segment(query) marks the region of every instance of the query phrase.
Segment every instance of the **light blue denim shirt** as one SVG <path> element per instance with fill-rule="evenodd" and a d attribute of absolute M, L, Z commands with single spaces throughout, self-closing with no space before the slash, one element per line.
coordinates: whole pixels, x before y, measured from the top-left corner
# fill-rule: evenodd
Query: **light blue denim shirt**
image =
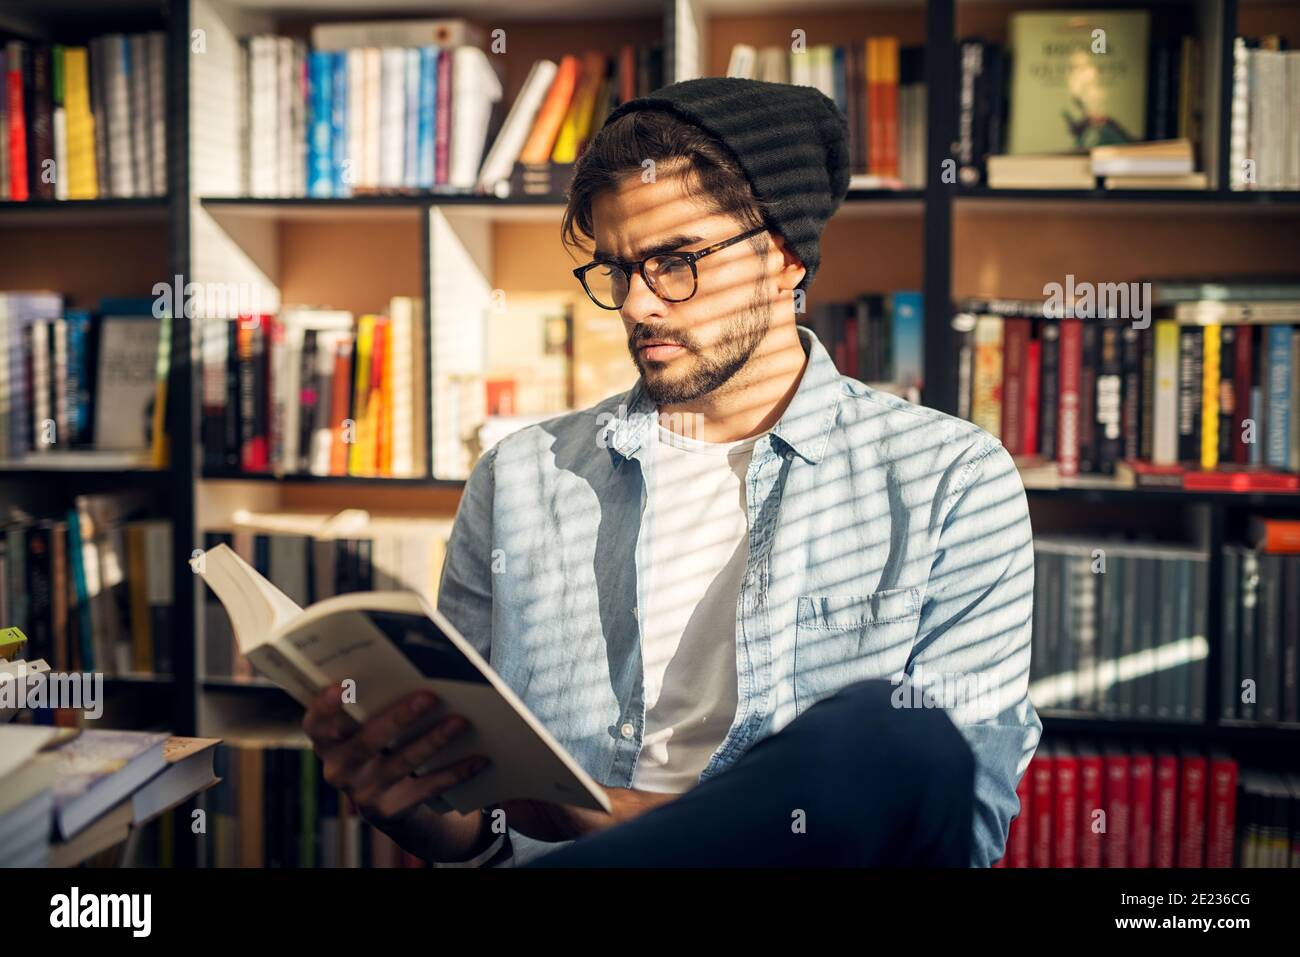
<path fill-rule="evenodd" d="M 810 329 L 798 328 L 809 358 L 795 394 L 777 424 L 755 445 L 745 481 L 751 549 L 735 612 L 738 707 L 730 730 L 700 775 L 700 782 L 724 770 L 757 741 L 777 731 L 817 701 L 863 678 L 890 679 L 898 706 L 944 706 L 969 743 L 977 760 L 972 865 L 985 867 L 1002 856 L 1010 820 L 1020 811 L 1015 789 L 1041 737 L 1041 721 L 1027 698 L 1033 580 L 1031 527 L 1023 487 L 1010 456 L 996 439 L 967 421 L 911 404 L 842 375 Z M 650 485 L 658 411 L 638 382 L 629 392 L 511 434 L 480 458 L 467 482 L 447 551 L 437 604 L 592 777 L 606 787 L 630 787 L 646 726 L 639 608 L 643 606 L 646 490 Z M 561 845 L 537 842 L 509 831 L 516 865 Z"/>

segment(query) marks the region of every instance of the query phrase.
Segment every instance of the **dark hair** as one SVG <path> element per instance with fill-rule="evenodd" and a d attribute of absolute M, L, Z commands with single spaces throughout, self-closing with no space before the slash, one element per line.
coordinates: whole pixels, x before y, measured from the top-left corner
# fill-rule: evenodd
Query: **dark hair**
<path fill-rule="evenodd" d="M 746 230 L 766 225 L 766 204 L 754 195 L 750 184 L 733 153 L 708 132 L 663 110 L 630 111 L 599 131 L 579 158 L 567 196 L 561 231 L 562 242 L 569 248 L 582 248 L 594 239 L 592 204 L 597 193 L 617 186 L 626 176 L 642 174 L 644 160 L 654 160 L 656 175 L 672 175 L 685 170 L 683 181 L 688 197 L 703 201 L 714 212 L 735 216 Z M 762 232 L 749 240 L 756 253 L 765 251 L 771 238 Z"/>

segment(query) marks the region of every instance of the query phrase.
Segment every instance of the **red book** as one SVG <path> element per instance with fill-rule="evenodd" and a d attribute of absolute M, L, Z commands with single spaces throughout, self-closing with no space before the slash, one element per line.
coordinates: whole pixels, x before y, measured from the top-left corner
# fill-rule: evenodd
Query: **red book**
<path fill-rule="evenodd" d="M 1235 846 L 1235 809 L 1238 778 L 1238 766 L 1236 761 L 1226 755 L 1216 754 L 1211 760 L 1209 770 L 1209 820 L 1205 866 L 1212 868 L 1229 868 L 1233 866 Z"/>
<path fill-rule="evenodd" d="M 29 198 L 26 142 L 27 136 L 22 77 L 22 57 L 31 54 L 23 43 L 9 43 L 8 48 L 7 76 L 6 80 L 8 123 L 9 165 L 9 199 L 15 201 L 25 201 Z"/>
<path fill-rule="evenodd" d="M 1003 396 L 1000 434 L 1004 447 L 1013 456 L 1022 454 L 1025 370 L 1030 333 L 1030 320 L 1026 318 L 1008 318 L 1004 320 L 1003 335 Z"/>
<path fill-rule="evenodd" d="M 1039 415 L 1041 383 L 1041 339 L 1030 339 L 1027 345 L 1026 360 L 1024 370 L 1024 396 L 1022 416 L 1022 433 L 1020 441 L 1021 454 L 1025 456 L 1037 456 L 1038 450 Z"/>
<path fill-rule="evenodd" d="M 1120 751 L 1108 751 L 1104 757 L 1106 828 L 1103 844 L 1104 866 L 1108 868 L 1123 868 L 1128 866 L 1129 825 L 1130 821 L 1130 759 L 1128 754 Z"/>
<path fill-rule="evenodd" d="M 1030 866 L 1030 829 L 1032 813 L 1032 793 L 1033 763 L 1035 756 L 1017 784 L 1016 792 L 1019 803 L 1019 813 L 1012 820 L 1010 825 L 1005 856 L 1009 868 L 1026 868 Z"/>
<path fill-rule="evenodd" d="M 342 476 L 347 474 L 348 449 L 355 436 L 355 425 L 347 425 L 351 414 L 352 362 L 354 343 L 350 338 L 337 343 L 330 401 L 332 431 L 330 453 L 330 475 Z"/>
<path fill-rule="evenodd" d="M 1053 822 L 1053 803 L 1052 784 L 1054 769 L 1054 756 L 1050 750 L 1040 747 L 1031 762 L 1029 769 L 1033 779 L 1031 783 L 1032 791 L 1031 805 L 1033 809 L 1031 851 L 1031 866 L 1038 868 L 1048 868 L 1052 866 Z"/>
<path fill-rule="evenodd" d="M 897 37 L 885 37 L 880 40 L 879 48 L 882 52 L 883 65 L 880 88 L 880 105 L 883 115 L 882 174 L 889 177 L 897 177 L 899 173 L 898 130 L 899 126 L 898 103 L 900 60 L 899 42 Z"/>
<path fill-rule="evenodd" d="M 1080 391 L 1082 352 L 1081 320 L 1067 319 L 1060 321 L 1058 427 L 1057 432 L 1059 472 L 1062 477 L 1074 477 L 1079 472 L 1080 423 Z"/>
<path fill-rule="evenodd" d="M 1078 837 L 1079 765 L 1078 758 L 1067 747 L 1056 748 L 1054 759 L 1054 807 L 1055 839 L 1053 855 L 1054 867 L 1073 868 L 1078 866 Z"/>
<path fill-rule="evenodd" d="M 1248 324 L 1237 326 L 1234 378 L 1235 399 L 1233 419 L 1231 426 L 1233 433 L 1232 437 L 1233 461 L 1244 466 L 1249 460 L 1249 447 L 1243 440 L 1242 421 L 1250 416 L 1250 396 L 1252 388 L 1254 328 Z"/>
<path fill-rule="evenodd" d="M 1300 491 L 1300 475 L 1265 469 L 1247 467 L 1243 468 L 1222 468 L 1212 471 L 1187 471 L 1183 478 L 1183 489 L 1198 491 L 1244 492 L 1287 492 Z"/>
<path fill-rule="evenodd" d="M 1207 763 L 1204 755 L 1189 753 L 1182 757 L 1181 770 L 1177 865 L 1181 868 L 1198 868 L 1204 866 L 1204 848 L 1206 817 L 1206 779 Z"/>
<path fill-rule="evenodd" d="M 1079 853 L 1079 866 L 1086 868 L 1098 868 L 1102 866 L 1102 833 L 1100 829 L 1101 815 L 1103 809 L 1103 761 L 1101 756 L 1091 749 L 1081 749 L 1079 753 L 1080 806 Z"/>
<path fill-rule="evenodd" d="M 1135 751 L 1130 760 L 1130 815 L 1129 866 L 1133 868 L 1151 868 L 1152 852 L 1154 800 L 1154 759 L 1152 753 Z"/>
<path fill-rule="evenodd" d="M 1152 866 L 1156 868 L 1172 868 L 1175 864 L 1178 799 L 1178 759 L 1173 753 L 1163 752 L 1155 756 L 1155 785 L 1152 852 Z"/>

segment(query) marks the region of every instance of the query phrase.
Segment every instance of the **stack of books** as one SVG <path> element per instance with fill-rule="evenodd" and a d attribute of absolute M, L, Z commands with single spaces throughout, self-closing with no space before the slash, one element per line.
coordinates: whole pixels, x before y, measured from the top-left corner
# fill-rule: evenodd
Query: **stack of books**
<path fill-rule="evenodd" d="M 1036 536 L 1031 674 L 1031 697 L 1037 708 L 1119 718 L 1203 722 L 1206 715 L 1207 608 L 1206 603 L 1208 560 L 1205 554 L 1189 547 Z"/>
<path fill-rule="evenodd" d="M 153 300 L 146 298 L 104 298 L 97 310 L 66 308 L 62 294 L 53 292 L 0 292 L 0 458 L 56 467 L 61 462 L 96 461 L 91 451 L 115 465 L 162 466 L 166 464 L 165 399 L 170 356 L 169 319 L 154 318 Z"/>
<path fill-rule="evenodd" d="M 349 312 L 310 307 L 286 306 L 279 315 L 248 315 L 235 320 L 205 319 L 202 325 L 202 435 L 204 467 L 210 470 L 255 473 L 408 477 L 427 476 L 426 352 L 422 302 L 400 295 L 391 300 L 386 314 L 367 314 L 355 319 Z"/>
<path fill-rule="evenodd" d="M 212 766 L 217 739 L 180 738 L 154 732 L 70 729 L 11 724 L 0 726 L 0 854 L 0 866 L 74 866 L 103 851 L 124 843 L 133 832 L 217 782 Z"/>
<path fill-rule="evenodd" d="M 897 37 L 881 36 L 846 44 L 817 44 L 797 49 L 774 46 L 755 47 L 737 43 L 731 50 L 727 76 L 815 87 L 836 103 L 849 122 L 851 189 L 924 188 L 925 180 L 926 87 L 924 81 L 924 47 L 901 48 Z"/>
<path fill-rule="evenodd" d="M 1300 577 L 1300 522 L 1271 518 L 1252 519 L 1254 544 L 1250 547 L 1230 545 L 1223 549 L 1224 589 L 1222 609 L 1221 717 L 1272 724 L 1300 722 Z"/>
<path fill-rule="evenodd" d="M 1300 281 L 1286 279 L 1162 280 L 1146 283 L 1088 284 L 1088 297 L 1067 302 L 969 299 L 961 302 L 953 324 L 959 338 L 959 413 L 999 437 L 1013 455 L 1023 457 L 1027 466 L 1045 462 L 1062 479 L 1091 475 L 1114 477 L 1124 485 L 1230 491 L 1300 491 L 1300 392 L 1293 383 L 1300 347 Z"/>
<path fill-rule="evenodd" d="M 0 200 L 78 200 L 159 196 L 166 195 L 166 101 L 167 65 L 165 34 L 154 32 L 128 35 L 112 34 L 92 39 L 86 47 L 9 40 L 0 51 L 0 77 L 4 78 L 5 94 L 0 100 Z"/>
<path fill-rule="evenodd" d="M 0 619 L 20 629 L 28 638 L 26 658 L 48 660 L 55 671 L 99 672 L 108 675 L 167 675 L 172 671 L 172 527 L 169 520 L 149 517 L 148 504 L 139 493 L 79 495 L 66 513 L 40 517 L 14 512 L 0 526 Z"/>
<path fill-rule="evenodd" d="M 1238 762 L 1223 753 L 1153 751 L 1145 747 L 1096 746 L 1086 742 L 1075 745 L 1045 744 L 1039 747 L 1017 788 L 1021 810 L 1011 823 L 1005 856 L 993 866 L 1083 868 L 1228 868 L 1248 865 L 1241 854 L 1247 842 L 1238 822 Z"/>
<path fill-rule="evenodd" d="M 1233 44 L 1234 56 L 1229 153 L 1230 182 L 1233 190 L 1300 190 L 1300 117 L 1297 113 L 1297 103 L 1300 99 L 1300 51 L 1285 51 L 1285 40 L 1276 34 L 1259 38 L 1236 37 Z"/>
<path fill-rule="evenodd" d="M 1097 176 L 1106 177 L 1106 188 L 1203 189 L 1208 185 L 1191 160 L 1201 146 L 1202 70 L 1199 40 L 1153 26 L 1147 11 L 1055 11 L 1015 13 L 1010 18 L 1006 46 L 972 37 L 960 43 L 958 137 L 954 147 L 959 185 L 1015 189 L 1092 189 Z M 1173 148 L 1168 141 L 1178 141 L 1177 156 L 1152 156 Z"/>
<path fill-rule="evenodd" d="M 863 293 L 850 302 L 819 302 L 812 305 L 807 316 L 799 316 L 799 323 L 809 326 L 832 357 L 841 373 L 867 383 L 898 386 L 907 394 L 919 391 L 923 383 L 923 298 L 921 292 L 907 290 L 888 293 Z"/>

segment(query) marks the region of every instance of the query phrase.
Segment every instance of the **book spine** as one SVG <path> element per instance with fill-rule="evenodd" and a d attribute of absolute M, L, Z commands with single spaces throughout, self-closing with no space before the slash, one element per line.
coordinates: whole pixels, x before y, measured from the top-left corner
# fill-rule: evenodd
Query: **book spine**
<path fill-rule="evenodd" d="M 1054 320 L 1044 319 L 1041 328 L 1041 359 L 1039 427 L 1038 450 L 1042 458 L 1049 461 L 1057 460 L 1058 454 L 1058 406 L 1060 394 L 1060 324 Z"/>
<path fill-rule="evenodd" d="M 1142 420 L 1143 402 L 1143 360 L 1142 337 L 1131 325 L 1125 327 L 1121 334 L 1121 378 L 1122 411 L 1121 418 L 1122 458 L 1131 461 L 1142 458 L 1141 443 L 1144 424 Z"/>
<path fill-rule="evenodd" d="M 1123 385 L 1120 331 L 1117 325 L 1108 323 L 1099 330 L 1099 345 L 1100 359 L 1096 381 L 1095 415 L 1097 443 L 1096 472 L 1109 475 L 1114 474 L 1116 461 L 1122 456 L 1124 437 L 1122 426 L 1123 408 Z"/>
<path fill-rule="evenodd" d="M 1003 321 L 1003 364 L 1001 414 L 1000 428 L 998 432 L 1007 451 L 1014 456 L 1022 454 L 1023 442 L 1024 383 L 1030 323 L 1028 319 L 1014 318 Z"/>
<path fill-rule="evenodd" d="M 1182 462 L 1200 462 L 1200 400 L 1202 393 L 1202 346 L 1203 338 L 1201 329 L 1194 327 L 1182 327 L 1178 329 L 1179 345 L 1179 357 L 1177 386 L 1178 416 L 1178 430 L 1177 461 Z"/>
<path fill-rule="evenodd" d="M 1229 868 L 1233 866 L 1235 849 L 1236 809 L 1236 799 L 1238 782 L 1238 764 L 1230 758 L 1219 757 L 1211 761 L 1209 771 L 1210 778 L 1209 821 L 1205 861 L 1205 866 L 1211 868 Z"/>
<path fill-rule="evenodd" d="M 1082 349 L 1082 332 L 1080 319 L 1068 319 L 1060 322 L 1059 405 L 1057 434 L 1059 470 L 1062 478 L 1077 476 L 1080 471 L 1080 433 L 1082 420 L 1080 404 Z"/>
<path fill-rule="evenodd" d="M 1211 471 L 1217 467 L 1219 459 L 1219 416 L 1220 364 L 1221 352 L 1220 325 L 1208 325 L 1202 328 L 1201 399 L 1199 432 L 1200 438 L 1199 462 L 1202 469 Z"/>
<path fill-rule="evenodd" d="M 1206 814 L 1206 758 L 1201 754 L 1187 754 L 1182 757 L 1178 842 L 1178 867 L 1183 868 L 1196 868 L 1204 866 L 1204 849 Z"/>
<path fill-rule="evenodd" d="M 1175 866 L 1177 846 L 1178 800 L 1179 774 L 1178 758 L 1173 753 L 1160 753 L 1155 758 L 1155 791 L 1151 865 L 1155 868 L 1171 868 Z"/>
<path fill-rule="evenodd" d="M 1293 375 L 1291 364 L 1292 328 L 1285 325 L 1270 325 L 1267 330 L 1267 404 L 1264 419 L 1265 464 L 1275 468 L 1284 469 L 1289 467 L 1290 449 L 1290 410 Z"/>
<path fill-rule="evenodd" d="M 1134 868 L 1150 868 L 1152 857 L 1154 799 L 1154 758 L 1149 752 L 1133 752 L 1130 761 L 1130 832 L 1128 866 Z"/>

